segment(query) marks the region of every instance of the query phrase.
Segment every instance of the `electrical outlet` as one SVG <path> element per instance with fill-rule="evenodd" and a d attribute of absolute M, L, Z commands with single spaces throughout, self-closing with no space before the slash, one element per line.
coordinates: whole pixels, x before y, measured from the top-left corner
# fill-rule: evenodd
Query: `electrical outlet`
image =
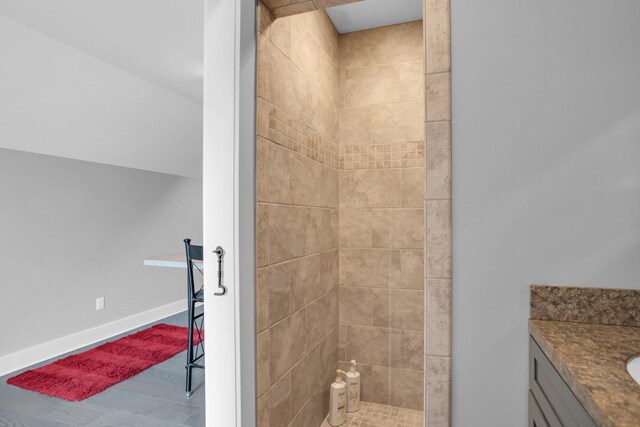
<path fill-rule="evenodd" d="M 96 299 L 96 310 L 100 310 L 104 309 L 105 305 L 105 299 L 104 297 L 100 297 Z"/>

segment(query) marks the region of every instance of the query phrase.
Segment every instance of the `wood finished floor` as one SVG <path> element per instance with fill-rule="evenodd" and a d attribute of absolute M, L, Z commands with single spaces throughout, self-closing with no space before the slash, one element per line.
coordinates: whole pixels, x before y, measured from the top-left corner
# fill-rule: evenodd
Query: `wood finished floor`
<path fill-rule="evenodd" d="M 7 385 L 6 380 L 20 371 L 0 378 L 0 426 L 25 427 L 116 426 L 140 427 L 205 426 L 204 387 L 204 372 L 197 369 L 193 371 L 193 395 L 187 399 L 184 390 L 186 352 L 182 352 L 172 358 L 154 366 L 131 378 L 115 385 L 96 395 L 80 402 L 70 402 Z M 181 313 L 157 322 L 183 326 L 187 326 L 186 313 Z M 69 353 L 75 354 L 97 346 L 104 341 Z M 152 325 L 146 326 L 109 339 L 111 341 Z M 64 355 L 26 369 L 33 368 L 48 364 Z"/>

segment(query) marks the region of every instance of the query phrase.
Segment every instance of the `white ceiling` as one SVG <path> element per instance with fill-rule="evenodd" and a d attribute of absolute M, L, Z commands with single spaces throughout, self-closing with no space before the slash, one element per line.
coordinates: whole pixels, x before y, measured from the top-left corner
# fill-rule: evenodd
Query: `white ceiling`
<path fill-rule="evenodd" d="M 1 0 L 0 5 L 0 14 L 27 26 L 83 52 L 199 104 L 202 100 L 203 40 L 203 1 L 197 0 Z"/>
<path fill-rule="evenodd" d="M 364 0 L 328 8 L 326 10 L 340 34 L 414 21 L 422 19 L 423 11 L 422 0 Z"/>
<path fill-rule="evenodd" d="M 0 5 L 0 14 L 36 30 L 81 51 L 199 104 L 202 100 L 203 39 L 203 1 L 197 0 L 1 0 Z M 422 0 L 364 0 L 326 9 L 340 34 L 422 19 Z"/>
<path fill-rule="evenodd" d="M 0 14 L 0 95 L 0 147 L 10 149 L 157 172 L 186 176 L 199 176 L 201 169 L 202 137 L 202 106 L 57 40 Z"/>

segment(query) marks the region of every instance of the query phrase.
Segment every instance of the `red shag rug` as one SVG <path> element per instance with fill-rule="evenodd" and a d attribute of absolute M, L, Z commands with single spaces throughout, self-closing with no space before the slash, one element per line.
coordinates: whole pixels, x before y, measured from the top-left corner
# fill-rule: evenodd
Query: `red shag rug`
<path fill-rule="evenodd" d="M 40 368 L 26 371 L 7 380 L 8 384 L 47 395 L 71 401 L 80 401 L 99 393 L 117 383 L 129 378 L 158 363 L 162 362 L 187 349 L 188 345 L 188 328 L 163 324 L 159 324 L 112 342 L 106 343 L 88 351 L 67 357 Z M 194 345 L 199 342 L 194 330 Z"/>

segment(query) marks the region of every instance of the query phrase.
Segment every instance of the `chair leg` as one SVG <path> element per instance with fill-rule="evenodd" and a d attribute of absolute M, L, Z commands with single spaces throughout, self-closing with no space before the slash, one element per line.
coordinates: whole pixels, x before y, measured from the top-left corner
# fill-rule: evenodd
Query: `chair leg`
<path fill-rule="evenodd" d="M 188 309 L 188 343 L 187 354 L 186 375 L 186 395 L 188 398 L 191 394 L 191 384 L 193 364 L 193 339 L 194 305 L 190 301 Z"/>
<path fill-rule="evenodd" d="M 191 383 L 192 367 L 190 366 L 186 366 L 186 397 L 190 397 L 191 393 L 192 395 L 191 388 Z"/>

